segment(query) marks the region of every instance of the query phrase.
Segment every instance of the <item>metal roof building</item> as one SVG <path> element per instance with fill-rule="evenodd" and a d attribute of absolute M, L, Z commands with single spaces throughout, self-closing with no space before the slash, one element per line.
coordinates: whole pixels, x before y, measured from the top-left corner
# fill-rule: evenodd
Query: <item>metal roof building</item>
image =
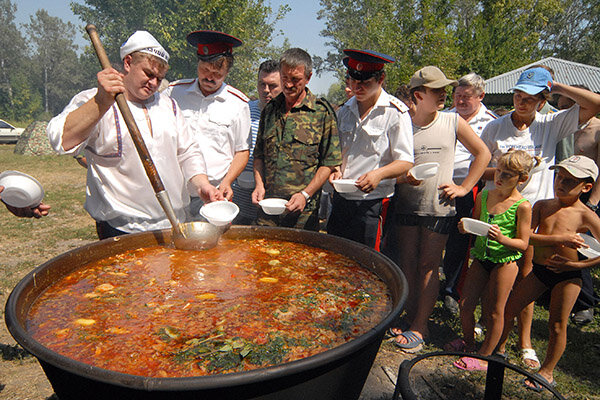
<path fill-rule="evenodd" d="M 508 72 L 489 79 L 485 81 L 485 88 L 486 96 L 484 103 L 491 105 L 512 105 L 512 93 L 510 90 L 516 83 L 521 73 L 528 68 L 535 65 L 542 64 L 554 69 L 555 79 L 559 82 L 571 85 L 579 84 L 587 87 L 596 93 L 600 93 L 600 68 L 588 65 L 560 59 L 552 57 L 548 57 Z"/>

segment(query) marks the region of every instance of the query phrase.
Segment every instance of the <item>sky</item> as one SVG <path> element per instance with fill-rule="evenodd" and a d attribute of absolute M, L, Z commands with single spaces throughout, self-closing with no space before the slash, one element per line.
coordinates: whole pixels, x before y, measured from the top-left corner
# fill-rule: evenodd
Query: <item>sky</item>
<path fill-rule="evenodd" d="M 318 0 L 271 0 L 271 7 L 275 10 L 282 4 L 287 3 L 291 9 L 283 20 L 276 25 L 276 31 L 282 30 L 284 35 L 274 39 L 274 44 L 281 44 L 284 36 L 288 39 L 292 47 L 299 47 L 305 49 L 312 55 L 318 55 L 325 58 L 328 49 L 324 44 L 326 39 L 318 35 L 324 27 L 324 22 L 317 19 L 317 13 L 320 7 Z M 17 4 L 16 20 L 17 26 L 29 22 L 30 18 L 38 9 L 43 8 L 51 15 L 79 26 L 85 25 L 71 11 L 70 6 L 71 0 L 47 0 L 43 2 L 36 0 L 13 0 L 13 4 Z M 326 94 L 330 85 L 337 80 L 331 72 L 320 76 L 313 75 L 308 87 L 317 94 Z M 75 43 L 81 46 L 87 45 L 86 40 L 82 37 L 75 38 Z"/>

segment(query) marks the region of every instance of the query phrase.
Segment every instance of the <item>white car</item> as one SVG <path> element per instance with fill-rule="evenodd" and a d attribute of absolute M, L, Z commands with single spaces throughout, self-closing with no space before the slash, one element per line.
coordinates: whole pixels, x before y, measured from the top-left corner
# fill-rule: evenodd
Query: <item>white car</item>
<path fill-rule="evenodd" d="M 23 132 L 25 128 L 17 128 L 13 126 L 5 121 L 0 119 L 0 144 L 15 144 Z"/>

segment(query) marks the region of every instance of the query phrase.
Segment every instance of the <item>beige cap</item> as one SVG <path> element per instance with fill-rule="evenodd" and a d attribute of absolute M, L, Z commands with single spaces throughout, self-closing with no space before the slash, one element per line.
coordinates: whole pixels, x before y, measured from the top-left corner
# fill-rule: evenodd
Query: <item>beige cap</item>
<path fill-rule="evenodd" d="M 573 176 L 580 179 L 591 178 L 595 181 L 598 177 L 599 172 L 598 167 L 595 162 L 591 159 L 585 156 L 581 155 L 576 155 L 571 157 L 560 162 L 559 164 L 551 166 L 550 169 L 555 169 L 559 167 L 563 168 Z"/>
<path fill-rule="evenodd" d="M 416 87 L 422 86 L 435 89 L 444 87 L 449 85 L 456 86 L 458 85 L 458 81 L 448 79 L 440 69 L 434 66 L 426 66 L 415 72 L 411 78 L 409 84 L 409 89 L 412 89 Z"/>

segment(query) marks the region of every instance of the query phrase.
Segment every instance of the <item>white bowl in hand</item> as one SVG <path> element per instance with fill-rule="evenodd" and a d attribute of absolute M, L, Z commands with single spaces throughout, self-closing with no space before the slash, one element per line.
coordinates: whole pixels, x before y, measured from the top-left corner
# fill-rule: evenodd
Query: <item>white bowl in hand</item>
<path fill-rule="evenodd" d="M 432 177 L 436 175 L 439 167 L 439 163 L 435 162 L 428 162 L 430 163 L 425 163 L 417 165 L 413 167 L 409 170 L 410 174 L 417 180 L 423 180 Z"/>
<path fill-rule="evenodd" d="M 224 200 L 226 201 L 217 201 L 205 204 L 201 207 L 199 213 L 202 216 L 208 220 L 208 222 L 216 226 L 223 226 L 232 222 L 239 212 L 239 207 L 234 203 Z"/>
<path fill-rule="evenodd" d="M 469 218 L 462 218 L 463 226 L 464 230 L 472 234 L 479 236 L 487 236 L 488 232 L 492 225 L 484 222 L 477 219 Z"/>
<path fill-rule="evenodd" d="M 356 185 L 356 180 L 352 179 L 338 179 L 332 181 L 335 190 L 339 193 L 350 193 L 355 192 L 359 189 Z"/>
<path fill-rule="evenodd" d="M 44 191 L 42 185 L 34 178 L 21 172 L 9 170 L 10 171 L 5 171 L 0 174 L 0 186 L 4 186 L 4 190 L 0 193 L 0 197 L 7 205 L 19 208 L 34 207 L 38 206 L 44 198 Z"/>
<path fill-rule="evenodd" d="M 268 198 L 260 201 L 259 200 L 259 204 L 263 210 L 267 215 L 278 215 L 282 214 L 285 210 L 285 206 L 288 200 L 277 198 Z"/>
<path fill-rule="evenodd" d="M 600 243 L 593 237 L 589 235 L 585 234 L 579 234 L 584 240 L 584 242 L 590 247 L 586 248 L 581 247 L 577 249 L 581 254 L 588 258 L 595 258 L 600 256 Z"/>

